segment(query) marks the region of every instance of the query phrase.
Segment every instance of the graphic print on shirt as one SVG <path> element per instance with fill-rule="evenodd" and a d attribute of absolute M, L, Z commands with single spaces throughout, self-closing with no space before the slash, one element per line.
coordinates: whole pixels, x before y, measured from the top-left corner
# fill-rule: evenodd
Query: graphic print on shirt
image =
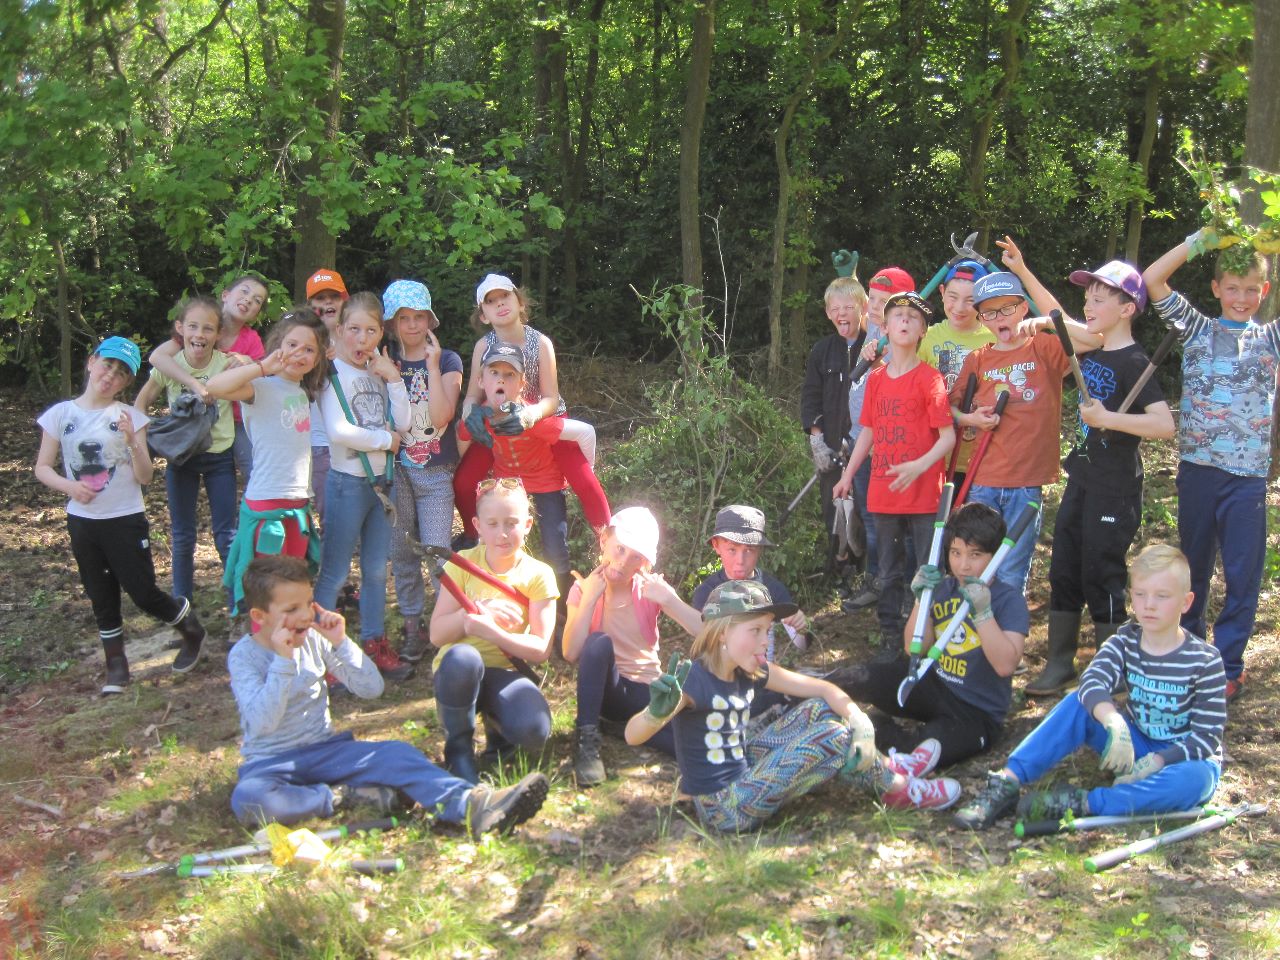
<path fill-rule="evenodd" d="M 934 432 L 927 420 L 928 407 L 925 399 L 917 397 L 908 399 L 877 392 L 874 400 L 871 456 L 873 474 L 884 475 L 891 466 L 914 459 L 932 445 Z"/>
<path fill-rule="evenodd" d="M 1118 388 L 1115 372 L 1111 367 L 1100 363 L 1092 357 L 1086 357 L 1080 363 L 1081 369 L 1090 397 L 1105 405 L 1107 400 L 1113 396 Z M 1078 422 L 1079 434 L 1083 441 L 1089 437 L 1090 427 L 1080 418 Z"/>
<path fill-rule="evenodd" d="M 1186 683 L 1178 683 L 1151 677 L 1134 670 L 1127 670 L 1126 675 L 1129 692 L 1128 707 L 1137 722 L 1147 735 L 1158 740 L 1174 740 L 1183 734 L 1189 725 L 1189 713 L 1172 709 L 1180 704 L 1189 703 L 1190 686 Z"/>
<path fill-rule="evenodd" d="M 952 390 L 958 378 L 961 367 L 972 348 L 950 340 L 945 340 L 931 347 L 935 362 L 933 364 L 943 376 L 946 389 L 949 394 Z"/>
<path fill-rule="evenodd" d="M 62 429 L 61 444 L 64 458 L 72 479 L 83 483 L 96 493 L 102 492 L 109 485 L 117 466 L 129 463 L 127 445 L 118 425 L 119 405 L 115 404 L 105 415 L 96 410 L 87 414 L 77 408 Z"/>
<path fill-rule="evenodd" d="M 706 759 L 709 763 L 717 765 L 725 763 L 728 758 L 739 762 L 744 759 L 743 741 L 755 692 L 754 688 L 748 690 L 743 698 L 735 694 L 726 698 L 718 693 L 712 696 L 711 709 L 706 716 L 706 731 L 704 735 L 704 743 L 707 749 Z"/>
<path fill-rule="evenodd" d="M 360 376 L 353 379 L 349 403 L 356 425 L 366 430 L 380 430 L 386 428 L 386 405 L 385 398 L 380 387 L 381 381 L 368 376 Z"/>
<path fill-rule="evenodd" d="M 973 628 L 967 615 L 955 639 L 948 643 L 938 663 L 938 668 L 944 680 L 951 678 L 962 678 L 966 676 L 969 663 L 962 657 L 970 651 L 981 646 L 981 639 Z M 965 598 L 958 595 L 939 601 L 934 601 L 931 608 L 936 633 L 941 634 L 949 627 Z"/>
<path fill-rule="evenodd" d="M 436 429 L 429 414 L 428 403 L 427 373 L 425 369 L 412 369 L 407 384 L 411 407 L 411 414 L 407 438 L 401 445 L 401 458 L 410 463 L 422 465 L 441 452 L 441 432 Z"/>
<path fill-rule="evenodd" d="M 984 381 L 1007 385 L 1007 389 L 1023 401 L 1029 403 L 1034 401 L 1039 394 L 1029 383 L 1037 369 L 1036 360 L 1029 360 L 983 371 L 982 377 Z"/>
<path fill-rule="evenodd" d="M 281 426 L 287 430 L 291 429 L 299 433 L 310 433 L 310 403 L 304 392 L 284 397 L 281 408 Z"/>

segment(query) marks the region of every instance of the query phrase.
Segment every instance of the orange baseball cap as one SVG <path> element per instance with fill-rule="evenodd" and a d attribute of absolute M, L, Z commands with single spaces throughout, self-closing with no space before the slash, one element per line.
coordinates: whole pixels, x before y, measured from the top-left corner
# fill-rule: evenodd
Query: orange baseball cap
<path fill-rule="evenodd" d="M 338 292 L 345 301 L 350 298 L 341 275 L 335 270 L 327 268 L 322 268 L 314 273 L 308 280 L 306 286 L 306 296 L 308 300 L 318 293 L 327 290 Z"/>

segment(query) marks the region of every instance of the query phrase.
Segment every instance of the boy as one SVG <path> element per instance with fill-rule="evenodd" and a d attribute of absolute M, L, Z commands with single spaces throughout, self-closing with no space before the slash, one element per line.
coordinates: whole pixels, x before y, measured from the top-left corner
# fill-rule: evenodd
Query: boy
<path fill-rule="evenodd" d="M 491 830 L 506 831 L 533 816 L 541 808 L 549 785 L 541 773 L 530 774 L 514 786 L 499 791 L 471 784 L 443 772 L 411 745 L 400 741 L 360 742 L 349 733 L 336 734 L 331 723 L 324 673 L 331 670 L 355 695 L 371 699 L 381 694 L 384 682 L 376 667 L 346 635 L 344 618 L 314 604 L 307 563 L 300 558 L 276 555 L 255 557 L 244 575 L 244 596 L 257 632 L 244 636 L 229 653 L 228 666 L 244 735 L 241 750 L 245 759 L 230 801 L 234 814 L 246 826 L 275 821 L 288 825 L 315 816 L 328 816 L 349 803 L 372 801 L 386 811 L 396 802 L 398 790 L 445 822 L 466 824 L 474 834 Z"/>
<path fill-rule="evenodd" d="M 1080 364 L 1092 402 L 1080 408 L 1081 433 L 1063 465 L 1069 477 L 1057 514 L 1051 555 L 1047 661 L 1044 670 L 1026 686 L 1031 696 L 1051 695 L 1070 685 L 1077 678 L 1074 663 L 1083 609 L 1086 605 L 1094 625 L 1097 648 L 1125 621 L 1126 557 L 1141 520 L 1143 472 L 1138 442 L 1144 437 L 1167 438 L 1175 434 L 1172 414 L 1154 377 L 1147 382 L 1129 411 L 1120 415 L 1119 408 L 1148 364 L 1148 356 L 1132 335 L 1132 322 L 1146 307 L 1147 291 L 1137 268 L 1121 261 L 1111 261 L 1094 272 L 1078 270 L 1070 274 L 1070 282 L 1086 288 L 1083 311 L 1088 332 L 1101 338 L 1101 348 L 1081 355 Z M 1057 301 L 1037 282 L 1012 240 L 1001 241 L 1006 261 L 1048 309 Z"/>
<path fill-rule="evenodd" d="M 880 626 L 880 659 L 896 660 L 903 623 L 902 604 L 906 538 L 909 533 L 917 545 L 929 542 L 943 482 L 944 459 L 956 442 L 943 379 L 937 370 L 920 361 L 917 351 L 933 310 L 914 292 L 890 296 L 885 308 L 885 328 L 890 346 L 883 365 L 869 374 L 860 421 L 864 426 L 843 473 L 833 491 L 835 498 L 849 495 L 857 471 L 869 455 L 873 458 L 867 504 L 876 521 L 880 585 L 877 613 Z"/>
<path fill-rule="evenodd" d="M 328 329 L 331 343 L 335 342 L 337 324 L 343 303 L 349 298 L 343 279 L 336 270 L 329 268 L 320 268 L 308 280 L 306 286 L 307 305 L 312 309 Z M 323 523 L 325 505 L 324 495 L 330 464 L 329 441 L 318 400 L 311 405 L 312 489 L 317 511 Z M 347 594 L 355 588 L 349 587 L 343 592 Z"/>
<path fill-rule="evenodd" d="M 1081 678 L 1080 689 L 1064 698 L 1013 752 L 1003 770 L 990 774 L 983 790 L 953 816 L 957 826 L 986 829 L 1016 806 L 1020 818 L 1057 820 L 1072 812 L 1075 816 L 1159 813 L 1186 810 L 1210 800 L 1221 773 L 1221 741 L 1226 718 L 1225 677 L 1219 652 L 1179 626 L 1179 617 L 1193 604 L 1188 563 L 1181 551 L 1156 543 L 1144 549 L 1132 563 L 1130 582 L 1134 619 L 1106 641 Z M 1032 793 L 1017 803 L 1021 785 L 1032 783 L 1084 743 L 1100 755 L 1102 769 L 1117 775 L 1112 786 L 1087 790 L 1070 786 Z M 1117 706 L 1116 693 L 1128 695 L 1123 707 Z"/>
<path fill-rule="evenodd" d="M 827 677 L 856 701 L 871 703 L 885 713 L 922 722 L 923 743 L 891 722 L 878 730 L 877 744 L 901 760 L 927 756 L 940 766 L 950 765 L 989 748 L 1002 729 L 1012 696 L 1011 678 L 1019 660 L 1029 628 L 1029 611 L 1020 591 L 996 579 L 988 589 L 977 580 L 1005 536 L 1005 523 L 994 510 L 983 504 L 969 503 L 956 510 L 946 523 L 944 545 L 949 575 L 931 564 L 922 565 L 910 585 L 917 600 L 903 631 L 903 648 L 908 654 L 918 616 L 927 616 L 924 638 L 925 651 L 948 626 L 965 598 L 971 605 L 961 632 L 948 646 L 936 669 L 925 675 L 901 707 L 897 702 L 897 691 L 908 671 L 908 661 L 898 658 L 895 662 L 855 666 Z M 919 602 L 924 589 L 933 586 L 930 609 L 922 612 Z"/>
<path fill-rule="evenodd" d="M 1211 319 L 1170 288 L 1167 281 L 1183 263 L 1221 243 L 1210 231 L 1200 230 L 1164 255 L 1143 273 L 1157 313 L 1168 327 L 1179 330 L 1184 347 L 1177 486 L 1180 504 L 1193 508 L 1179 510 L 1179 541 L 1191 564 L 1194 600 L 1182 623 L 1192 633 L 1204 637 L 1209 586 L 1220 547 L 1226 591 L 1223 607 L 1213 626 L 1213 643 L 1222 654 L 1227 678 L 1227 697 L 1234 700 L 1244 684 L 1243 655 L 1254 626 L 1266 548 L 1266 484 L 1270 466 L 1270 434 L 1280 340 L 1276 323 L 1259 324 L 1254 317 L 1268 291 L 1266 258 L 1256 253 L 1243 274 L 1229 272 L 1219 257 L 1211 290 L 1220 303 L 1220 317 Z"/>
<path fill-rule="evenodd" d="M 987 432 L 1001 425 L 991 439 L 968 494 L 970 500 L 990 505 L 1011 525 L 1028 502 L 1042 502 L 1041 487 L 1057 481 L 1061 411 L 1062 380 L 1070 363 L 1047 318 L 1028 319 L 1028 297 L 1019 278 L 1009 272 L 995 272 L 978 279 L 974 286 L 974 302 L 980 319 L 993 336 L 993 342 L 968 354 L 949 395 L 956 424 Z M 1039 513 L 1002 564 L 997 577 L 1020 590 L 1024 590 L 1040 525 Z M 964 413 L 959 408 L 970 372 L 978 375 L 973 412 Z M 993 412 L 998 394 L 1007 391 L 1010 396 L 1002 418 Z M 1069 324 L 1073 340 L 1084 333 L 1089 349 L 1096 345 L 1078 324 Z"/>

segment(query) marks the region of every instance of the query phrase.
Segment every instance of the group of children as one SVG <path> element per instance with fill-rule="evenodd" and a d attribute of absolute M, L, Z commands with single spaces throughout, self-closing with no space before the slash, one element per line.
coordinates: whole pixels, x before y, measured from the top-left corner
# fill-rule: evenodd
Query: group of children
<path fill-rule="evenodd" d="M 478 284 L 473 321 L 480 332 L 464 396 L 460 355 L 440 347 L 428 288 L 413 280 L 350 296 L 336 270 L 318 270 L 307 285 L 308 305 L 285 313 L 262 344 L 249 326 L 266 301 L 260 278 L 238 278 L 221 297 L 186 300 L 133 408 L 118 400 L 141 366 L 135 344 L 113 336 L 89 358 L 84 394 L 46 411 L 36 477 L 67 495 L 71 541 L 107 657 L 107 694 L 128 683 L 119 592 L 178 630 L 177 672 L 195 667 L 206 635 L 191 602 L 196 498 L 203 477 L 232 611 L 248 617 L 228 660 L 245 738 L 232 808 L 244 823 L 327 815 L 346 802 L 418 806 L 474 830 L 507 829 L 538 811 L 548 786 L 537 772 L 502 792 L 482 786 L 474 738 L 482 718 L 489 762 L 540 752 L 551 732 L 551 711 L 531 667 L 550 656 L 560 608 L 562 655 L 578 669 L 573 772 L 582 786 L 603 781 L 602 734 L 609 722 L 677 759 L 681 789 L 708 828 L 752 829 L 788 800 L 836 777 L 894 807 L 946 809 L 960 798 L 960 783 L 928 774 L 991 747 L 1003 727 L 1030 622 L 1025 596 L 1043 487 L 1057 481 L 1062 382 L 1071 358 L 1043 315 L 1060 307 L 1008 237 L 1000 243 L 1007 272 L 967 258 L 947 268 L 941 323 L 900 267 L 877 272 L 866 291 L 851 275 L 832 282 L 825 299 L 835 330 L 811 355 L 801 408 L 816 468 L 832 501 L 849 497 L 868 530 L 869 572 L 848 606 L 876 604 L 882 655 L 819 680 L 778 666 L 778 641 L 804 645 L 805 616 L 758 561 L 769 543 L 761 510 L 740 504 L 721 509 L 710 544 L 723 565 L 685 600 L 655 569 L 659 521 L 638 505 L 612 513 L 593 471 L 594 431 L 564 416 L 551 341 L 528 325 L 527 300 L 509 279 L 491 273 Z M 1089 387 L 1053 537 L 1048 664 L 1027 692 L 1055 694 L 1075 680 L 1074 653 L 1085 606 L 1096 625 L 1099 653 L 1069 694 L 954 819 L 965 827 L 987 826 L 1016 805 L 1020 790 L 1084 742 L 1118 778 L 1112 787 L 1039 791 L 1021 801 L 1041 814 L 1188 809 L 1217 788 L 1227 701 L 1240 690 L 1265 549 L 1267 442 L 1280 336 L 1252 319 L 1266 291 L 1264 262 L 1244 276 L 1218 271 L 1222 317 L 1210 320 L 1166 287 L 1174 268 L 1212 243 L 1198 232 L 1142 274 L 1119 261 L 1069 277 L 1085 290 L 1084 323 L 1065 322 Z M 1141 514 L 1140 438 L 1172 436 L 1173 418 L 1131 333 L 1148 296 L 1186 343 L 1179 492 L 1206 508 L 1179 512 L 1183 551 L 1151 546 L 1125 568 Z M 208 450 L 166 470 L 173 530 L 173 597 L 156 587 L 140 487 L 151 478 L 146 409 L 162 392 L 171 405 L 185 389 L 219 410 Z M 331 728 L 329 688 L 368 697 L 409 676 L 431 647 L 444 770 L 405 743 L 359 744 Z M 564 486 L 572 486 L 599 538 L 600 562 L 571 583 Z M 1210 646 L 1203 641 L 1205 598 L 1217 548 L 1222 550 L 1228 597 Z M 358 544 L 360 644 L 350 642 L 337 607 Z M 947 517 L 939 564 L 925 563 L 947 474 L 968 498 Z M 658 621 L 663 612 L 693 638 L 689 658 L 660 662 Z M 386 642 L 384 609 L 389 561 L 406 629 L 398 653 Z M 947 630 L 952 640 L 922 680 L 903 654 Z M 428 618 L 417 542 L 453 558 L 434 573 L 436 601 Z M 920 737 L 883 718 L 875 724 L 854 701 L 924 724 Z M 536 513 L 546 564 L 523 550 Z M 1028 508 L 1036 518 L 1014 542 L 1005 532 Z M 857 358 L 872 360 L 872 372 L 853 383 Z M 455 508 L 464 521 L 463 544 L 451 537 Z M 897 691 L 908 675 L 918 680 L 900 705 Z M 236 473 L 245 484 L 237 521 Z"/>

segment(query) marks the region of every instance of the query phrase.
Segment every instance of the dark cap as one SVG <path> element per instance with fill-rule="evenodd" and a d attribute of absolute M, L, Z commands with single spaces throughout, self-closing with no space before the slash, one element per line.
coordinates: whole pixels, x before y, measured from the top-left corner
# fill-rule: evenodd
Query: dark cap
<path fill-rule="evenodd" d="M 744 505 L 730 505 L 717 512 L 712 538 L 719 537 L 744 545 L 766 547 L 774 546 L 765 535 L 765 514 L 757 508 Z"/>
<path fill-rule="evenodd" d="M 702 610 L 703 622 L 739 614 L 761 614 L 770 613 L 779 619 L 791 616 L 800 609 L 793 603 L 774 603 L 767 589 L 762 583 L 752 580 L 730 580 L 714 588 Z"/>
<path fill-rule="evenodd" d="M 926 323 L 932 318 L 933 311 L 928 302 L 915 292 L 903 292 L 892 295 L 885 303 L 884 308 L 885 312 L 894 307 L 907 306 L 921 313 Z"/>
<path fill-rule="evenodd" d="M 509 344 L 500 342 L 490 346 L 484 353 L 482 361 L 482 367 L 487 367 L 495 363 L 507 363 L 521 373 L 524 373 L 524 355 L 521 349 Z"/>

